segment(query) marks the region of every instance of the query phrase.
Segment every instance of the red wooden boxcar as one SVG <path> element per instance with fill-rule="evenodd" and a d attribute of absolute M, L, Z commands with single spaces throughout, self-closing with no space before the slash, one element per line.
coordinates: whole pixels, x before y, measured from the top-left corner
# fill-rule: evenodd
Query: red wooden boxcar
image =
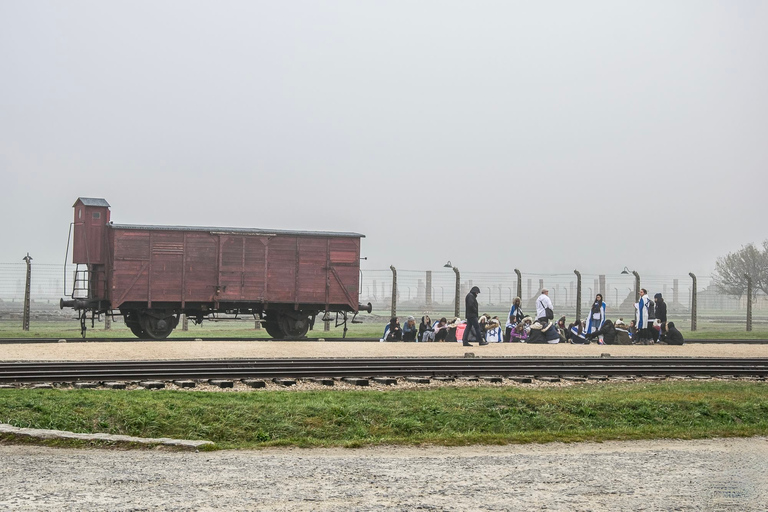
<path fill-rule="evenodd" d="M 359 305 L 360 263 L 360 240 L 364 235 L 353 233 L 205 227 L 124 225 L 110 223 L 109 204 L 103 199 L 79 198 L 74 205 L 75 210 L 73 260 L 78 266 L 72 300 L 61 300 L 61 306 L 79 309 L 82 325 L 87 314 L 113 314 L 118 310 L 133 333 L 142 338 L 164 339 L 175 328 L 182 313 L 197 322 L 215 314 L 252 314 L 261 318 L 268 333 L 274 338 L 303 337 L 320 312 L 340 312 L 345 321 L 348 314 L 372 308 Z"/>

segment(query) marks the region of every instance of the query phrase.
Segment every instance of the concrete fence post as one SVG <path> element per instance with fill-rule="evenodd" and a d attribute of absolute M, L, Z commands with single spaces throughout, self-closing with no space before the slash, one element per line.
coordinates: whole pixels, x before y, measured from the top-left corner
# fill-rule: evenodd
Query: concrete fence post
<path fill-rule="evenodd" d="M 521 271 L 518 269 L 514 269 L 515 274 L 516 272 L 517 279 L 516 296 L 521 298 L 522 301 L 522 288 Z"/>
<path fill-rule="evenodd" d="M 23 331 L 29 331 L 30 319 L 30 304 L 31 300 L 30 296 L 31 284 L 31 262 L 33 258 L 28 253 L 23 259 L 26 263 L 26 279 L 24 300 L 23 307 L 23 323 L 22 327 Z"/>
<path fill-rule="evenodd" d="M 697 278 L 694 273 L 690 272 L 689 275 L 692 279 L 691 308 L 691 330 L 692 332 L 697 330 Z M 677 295 L 677 284 L 675 287 L 675 295 Z M 675 299 L 673 302 L 677 300 Z"/>
<path fill-rule="evenodd" d="M 633 270 L 632 273 L 635 277 L 635 303 L 638 303 L 640 298 L 639 294 L 640 288 L 640 276 L 637 272 Z"/>
<path fill-rule="evenodd" d="M 392 288 L 391 309 L 391 317 L 395 317 L 397 310 L 397 272 L 395 267 L 391 265 L 390 268 L 393 274 L 392 281 Z"/>
<path fill-rule="evenodd" d="M 582 285 L 581 280 L 581 273 L 577 270 L 573 271 L 577 278 L 576 285 L 576 320 L 581 320 L 581 289 Z"/>
<path fill-rule="evenodd" d="M 433 298 L 432 295 L 432 271 L 426 271 L 426 307 L 428 311 L 431 311 Z"/>
<path fill-rule="evenodd" d="M 749 275 L 744 275 L 747 281 L 747 306 L 746 329 L 747 333 L 752 331 L 752 280 Z"/>

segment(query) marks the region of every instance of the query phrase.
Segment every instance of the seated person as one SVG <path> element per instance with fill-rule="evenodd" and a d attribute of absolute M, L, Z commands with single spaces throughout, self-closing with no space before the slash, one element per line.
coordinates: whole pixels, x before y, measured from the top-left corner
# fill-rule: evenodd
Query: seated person
<path fill-rule="evenodd" d="M 608 344 L 610 345 L 617 344 L 617 331 L 613 323 L 610 319 L 606 319 L 603 324 L 601 328 L 587 335 L 586 338 L 590 340 L 597 338 L 602 335 L 603 339 L 598 341 L 599 344 Z"/>
<path fill-rule="evenodd" d="M 560 341 L 564 343 L 570 342 L 570 331 L 566 323 L 566 317 L 564 316 L 557 321 L 556 327 L 561 339 Z"/>
<path fill-rule="evenodd" d="M 463 334 L 466 324 L 459 319 L 461 318 L 455 317 L 451 324 L 448 324 L 449 331 L 446 340 L 447 342 L 451 342 L 462 341 Z"/>
<path fill-rule="evenodd" d="M 555 323 L 550 320 L 547 324 L 542 327 L 542 333 L 546 342 L 549 344 L 556 344 L 560 342 L 560 335 L 557 328 Z"/>
<path fill-rule="evenodd" d="M 570 326 L 571 336 L 571 343 L 576 344 L 590 344 L 589 340 L 586 339 L 585 324 L 581 320 L 577 320 Z"/>
<path fill-rule="evenodd" d="M 547 341 L 542 331 L 543 327 L 542 323 L 538 320 L 537 320 L 531 324 L 530 331 L 526 342 L 530 344 L 547 343 Z"/>
<path fill-rule="evenodd" d="M 525 317 L 514 326 L 510 334 L 510 342 L 526 342 L 529 334 L 532 322 L 531 317 Z"/>
<path fill-rule="evenodd" d="M 684 339 L 680 331 L 675 327 L 674 322 L 667 322 L 667 328 L 666 343 L 670 345 L 684 345 Z"/>
<path fill-rule="evenodd" d="M 435 334 L 430 317 L 426 315 L 422 317 L 418 332 L 418 338 L 421 342 L 434 341 L 435 337 Z"/>
<path fill-rule="evenodd" d="M 631 339 L 629 334 L 628 327 L 620 317 L 615 324 L 616 336 L 616 345 L 631 345 Z"/>
<path fill-rule="evenodd" d="M 446 317 L 442 317 L 438 322 L 436 322 L 433 328 L 434 334 L 434 341 L 439 342 L 445 342 L 448 336 L 449 328 Z"/>
<path fill-rule="evenodd" d="M 487 329 L 487 325 L 490 320 L 491 316 L 486 313 L 481 316 L 478 320 L 478 321 L 480 328 L 480 333 L 483 339 L 485 339 L 485 334 Z M 475 340 L 478 341 L 480 340 Z"/>
<path fill-rule="evenodd" d="M 402 341 L 402 330 L 398 321 L 397 317 L 392 317 L 389 324 L 386 326 L 383 337 L 381 341 Z"/>
<path fill-rule="evenodd" d="M 486 323 L 485 341 L 488 342 L 499 343 L 503 341 L 503 334 L 501 326 L 498 318 L 499 317 L 495 316 Z"/>
<path fill-rule="evenodd" d="M 416 326 L 415 322 L 415 318 L 413 316 L 409 316 L 405 324 L 402 329 L 403 337 L 403 342 L 415 342 L 418 330 L 417 324 Z"/>

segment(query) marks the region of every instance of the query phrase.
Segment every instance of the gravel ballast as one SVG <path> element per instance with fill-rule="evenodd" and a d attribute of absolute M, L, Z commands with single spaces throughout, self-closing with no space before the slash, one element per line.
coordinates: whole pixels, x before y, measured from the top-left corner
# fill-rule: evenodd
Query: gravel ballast
<path fill-rule="evenodd" d="M 438 510 L 455 511 L 490 510 L 614 511 L 621 510 L 711 510 L 764 511 L 768 502 L 768 437 L 744 439 L 719 439 L 696 441 L 653 441 L 440 448 L 383 447 L 359 449 L 270 449 L 258 451 L 184 453 L 157 451 L 80 450 L 22 446 L 0 446 L 2 485 L 0 489 L 0 509 L 32 511 L 69 510 L 294 510 L 319 511 Z"/>
<path fill-rule="evenodd" d="M 254 341 L 239 342 L 227 341 L 193 341 L 177 342 L 169 340 L 160 342 L 101 342 L 97 343 L 75 342 L 52 344 L 13 344 L 3 345 L 0 351 L 0 360 L 9 361 L 30 360 L 60 360 L 64 361 L 105 360 L 203 359 L 232 358 L 390 357 L 464 357 L 465 353 L 472 352 L 478 357 L 533 356 L 568 357 L 600 357 L 603 353 L 615 357 L 681 356 L 702 357 L 768 357 L 768 345 L 742 344 L 686 344 L 681 346 L 659 345 L 596 345 L 500 343 L 483 346 L 464 347 L 459 343 L 389 343 L 367 342 L 300 342 Z"/>

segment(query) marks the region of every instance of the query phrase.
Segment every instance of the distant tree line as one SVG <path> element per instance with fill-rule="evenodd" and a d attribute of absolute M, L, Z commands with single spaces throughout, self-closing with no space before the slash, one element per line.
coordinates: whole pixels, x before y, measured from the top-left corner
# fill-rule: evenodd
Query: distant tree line
<path fill-rule="evenodd" d="M 717 259 L 715 271 L 712 277 L 715 285 L 723 292 L 732 295 L 741 296 L 747 292 L 747 275 L 752 281 L 754 295 L 759 289 L 768 295 L 768 240 L 764 240 L 761 248 L 751 244 L 744 246 L 739 250 Z"/>

